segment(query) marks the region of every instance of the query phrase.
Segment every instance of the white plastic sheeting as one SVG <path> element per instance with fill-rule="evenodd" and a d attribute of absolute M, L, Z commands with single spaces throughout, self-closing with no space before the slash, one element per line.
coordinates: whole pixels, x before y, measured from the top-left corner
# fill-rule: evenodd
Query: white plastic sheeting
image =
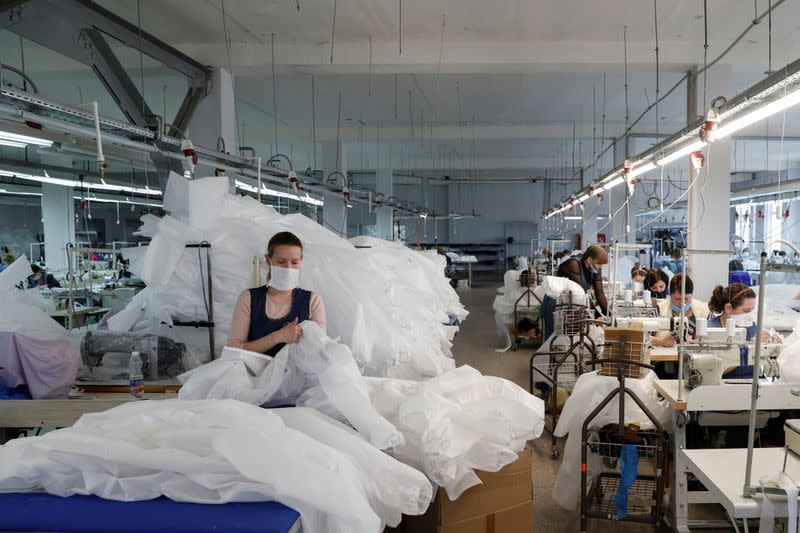
<path fill-rule="evenodd" d="M 208 503 L 278 501 L 299 511 L 305 533 L 381 533 L 385 524 L 396 525 L 400 512 L 419 515 L 430 500 L 432 489 L 425 477 L 376 450 L 349 429 L 315 414 L 289 409 L 276 413 L 237 401 L 195 401 L 175 400 L 131 402 L 107 411 L 85 415 L 72 426 L 37 437 L 15 439 L 0 448 L 0 491 L 15 492 L 42 490 L 61 496 L 93 494 L 106 499 L 128 501 L 153 499 L 163 495 L 177 501 Z"/>
<path fill-rule="evenodd" d="M 397 427 L 405 436 L 405 444 L 388 451 L 397 459 L 424 472 L 434 483 L 445 488 L 450 498 L 454 500 L 466 489 L 481 482 L 473 469 L 495 472 L 515 460 L 527 441 L 540 436 L 544 426 L 544 409 L 543 402 L 511 382 L 500 378 L 484 376 L 470 366 L 462 366 L 441 376 L 421 382 L 383 378 L 366 378 L 372 402 L 379 412 Z"/>
<path fill-rule="evenodd" d="M 186 242 L 208 241 L 211 245 L 215 334 L 219 344 L 227 339 L 234 307 L 239 294 L 253 285 L 253 256 L 264 256 L 267 241 L 278 231 L 292 231 L 304 242 L 304 259 L 300 279 L 302 287 L 320 294 L 326 307 L 328 333 L 351 348 L 359 366 L 365 374 L 416 379 L 440 375 L 453 367 L 448 332 L 443 325 L 448 315 L 463 317 L 467 315 L 445 278 L 443 258 L 410 250 L 399 245 L 371 240 L 372 249 L 359 249 L 301 214 L 282 215 L 251 198 L 228 194 L 226 177 L 189 180 L 172 173 L 164 199 L 165 209 L 171 214 L 160 219 L 150 215 L 144 217 L 140 234 L 153 238 L 145 253 L 139 248 L 124 252 L 132 259 L 131 270 L 149 284 L 126 308 L 109 320 L 110 329 L 118 331 L 150 331 L 162 321 L 170 323 L 174 317 L 186 320 L 204 319 L 206 314 L 202 287 L 206 277 L 204 252 L 199 258 L 197 249 L 183 248 Z"/>
<path fill-rule="evenodd" d="M 780 369 L 780 381 L 786 383 L 800 383 L 800 322 L 794 328 L 791 334 L 784 339 L 782 348 L 778 358 L 778 362 Z"/>
<path fill-rule="evenodd" d="M 773 328 L 779 331 L 791 331 L 800 320 L 800 286 L 788 284 L 776 284 L 768 283 L 765 288 L 765 301 L 768 305 L 765 305 L 765 313 L 763 325 L 765 329 Z M 759 290 L 759 286 L 755 286 L 751 288 L 758 294 Z M 757 319 L 757 310 L 754 310 L 753 315 Z"/>
<path fill-rule="evenodd" d="M 66 330 L 43 311 L 31 291 L 18 290 L 14 287 L 31 275 L 30 263 L 24 255 L 0 273 L 0 383 L 10 388 L 27 384 L 33 398 L 51 398 L 66 397 L 75 380 L 80 359 L 79 344 Z"/>
<path fill-rule="evenodd" d="M 616 377 L 602 376 L 594 371 L 580 376 L 560 415 L 555 432 L 556 437 L 568 436 L 564 451 L 564 456 L 556 478 L 552 493 L 554 500 L 562 507 L 568 510 L 574 510 L 579 500 L 580 490 L 581 456 L 581 436 L 582 426 L 586 418 L 602 401 L 607 395 L 618 387 L 619 383 Z M 671 430 L 670 409 L 667 403 L 659 398 L 652 383 L 658 379 L 651 370 L 643 379 L 625 379 L 626 387 L 636 394 L 667 431 Z M 625 423 L 640 423 L 642 429 L 654 429 L 648 417 L 629 396 L 624 395 Z M 615 397 L 593 420 L 589 428 L 596 429 L 617 422 L 619 418 L 619 398 Z M 595 473 L 601 471 L 602 465 L 598 456 L 590 454 L 586 472 L 590 477 Z"/>
<path fill-rule="evenodd" d="M 286 345 L 273 359 L 268 356 L 226 346 L 220 358 L 180 376 L 183 385 L 179 393 L 180 397 L 186 399 L 234 399 L 261 406 L 304 405 L 309 395 L 322 400 L 328 405 L 327 414 L 350 423 L 380 450 L 403 444 L 403 438 L 396 428 L 377 412 L 370 403 L 367 388 L 349 349 L 327 337 L 320 327 L 311 320 L 301 323 L 303 334 L 299 343 Z"/>

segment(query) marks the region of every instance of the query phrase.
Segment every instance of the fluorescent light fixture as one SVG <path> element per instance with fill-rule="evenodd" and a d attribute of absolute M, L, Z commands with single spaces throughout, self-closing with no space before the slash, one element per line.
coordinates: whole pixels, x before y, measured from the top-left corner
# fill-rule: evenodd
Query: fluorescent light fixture
<path fill-rule="evenodd" d="M 324 201 L 310 197 L 307 192 L 305 196 L 301 196 L 271 189 L 262 184 L 261 187 L 261 193 L 267 195 L 275 197 L 286 198 L 300 201 L 317 206 L 324 206 Z M 235 182 L 236 187 L 254 193 L 258 193 L 258 186 L 250 185 L 237 179 Z"/>
<path fill-rule="evenodd" d="M 84 199 L 92 201 L 90 202 L 123 204 L 148 206 L 155 207 L 164 207 L 160 203 L 132 200 L 127 198 L 123 200 L 117 200 L 93 197 L 82 198 L 81 196 L 72 196 L 76 200 Z M 10 191 L 6 189 L 0 189 L 0 195 L 32 196 L 41 197 L 42 193 L 36 192 Z"/>
<path fill-rule="evenodd" d="M 582 220 L 582 218 L 581 216 L 573 215 L 569 215 L 564 217 L 564 220 Z"/>
<path fill-rule="evenodd" d="M 589 198 L 590 197 L 588 194 L 584 194 L 578 198 L 578 202 L 583 202 Z"/>
<path fill-rule="evenodd" d="M 32 181 L 40 183 L 45 183 L 75 188 L 83 187 L 88 190 L 93 190 L 123 192 L 156 196 L 162 196 L 162 191 L 148 188 L 141 188 L 108 184 L 97 183 L 86 181 L 83 182 L 58 178 L 54 178 L 47 175 L 43 176 L 37 176 L 23 173 L 4 170 L 0 169 L 0 176 L 12 177 L 28 181 Z"/>
<path fill-rule="evenodd" d="M 682 157 L 690 154 L 705 147 L 707 143 L 701 140 L 691 144 L 672 153 L 660 159 L 656 160 L 656 164 L 659 166 L 664 166 Z"/>
<path fill-rule="evenodd" d="M 605 185 L 612 181 L 621 174 L 622 170 L 618 170 L 612 173 L 603 180 L 602 185 Z M 608 189 L 608 187 L 605 188 Z"/>
<path fill-rule="evenodd" d="M 629 174 L 629 178 L 634 178 L 656 168 L 656 164 L 652 162 L 647 162 L 631 170 Z"/>
<path fill-rule="evenodd" d="M 601 185 L 597 187 L 596 187 L 592 193 L 592 196 L 596 196 L 600 194 L 605 190 L 606 186 L 605 185 Z"/>
<path fill-rule="evenodd" d="M 48 147 L 52 146 L 53 142 L 49 140 L 23 135 L 2 131 L 0 131 L 0 142 L 5 141 L 9 141 L 19 143 L 26 145 L 30 144 L 44 147 Z"/>
<path fill-rule="evenodd" d="M 728 121 L 724 119 L 716 133 L 716 138 L 721 139 L 738 131 L 759 121 L 795 105 L 800 102 L 800 88 L 764 106 L 745 114 L 741 117 Z"/>
<path fill-rule="evenodd" d="M 605 185 L 604 186 L 605 190 L 609 190 L 618 185 L 625 182 L 625 178 L 621 176 L 620 176 Z"/>
<path fill-rule="evenodd" d="M 23 148 L 27 147 L 27 144 L 25 143 L 15 141 L 0 139 L 0 146 L 5 146 L 19 148 Z"/>

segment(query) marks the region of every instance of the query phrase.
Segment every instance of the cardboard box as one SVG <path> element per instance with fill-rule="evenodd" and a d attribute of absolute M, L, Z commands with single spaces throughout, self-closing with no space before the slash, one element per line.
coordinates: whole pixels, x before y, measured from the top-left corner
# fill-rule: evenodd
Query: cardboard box
<path fill-rule="evenodd" d="M 401 533 L 511 533 L 532 531 L 532 477 L 531 473 L 532 455 L 531 450 L 525 449 L 520 455 L 519 459 L 495 473 L 477 471 L 482 484 L 472 487 L 464 492 L 458 500 L 452 502 L 443 489 L 439 490 L 434 501 L 423 516 L 404 516 L 403 521 L 396 530 L 386 530 Z"/>

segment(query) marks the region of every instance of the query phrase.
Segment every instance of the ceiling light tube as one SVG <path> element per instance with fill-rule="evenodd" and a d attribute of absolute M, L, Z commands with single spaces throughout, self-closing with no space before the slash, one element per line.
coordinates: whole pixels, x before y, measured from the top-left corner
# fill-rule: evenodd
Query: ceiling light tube
<path fill-rule="evenodd" d="M 800 88 L 766 105 L 745 114 L 741 117 L 726 121 L 724 120 L 717 131 L 716 138 L 721 139 L 734 133 L 746 127 L 795 105 L 800 102 Z"/>
<path fill-rule="evenodd" d="M 621 176 L 620 176 L 608 183 L 604 186 L 605 190 L 609 190 L 618 185 L 625 182 L 625 179 Z"/>
<path fill-rule="evenodd" d="M 631 170 L 627 177 L 634 178 L 656 168 L 656 164 L 652 162 L 647 162 Z"/>
<path fill-rule="evenodd" d="M 19 148 L 23 148 L 27 147 L 27 144 L 25 143 L 0 138 L 0 146 L 5 146 Z"/>
<path fill-rule="evenodd" d="M 578 198 L 579 203 L 580 202 L 583 202 L 589 198 L 590 197 L 589 194 L 584 194 Z"/>
<path fill-rule="evenodd" d="M 596 196 L 600 194 L 605 190 L 606 186 L 605 185 L 601 185 L 597 187 L 596 187 L 592 193 L 592 196 Z"/>
<path fill-rule="evenodd" d="M 655 161 L 658 166 L 664 166 L 684 156 L 686 156 L 696 151 L 701 149 L 708 144 L 704 141 L 697 141 L 666 156 Z"/>
<path fill-rule="evenodd" d="M 45 139 L 12 133 L 10 132 L 0 131 L 0 140 L 4 140 L 26 144 L 31 144 L 39 146 L 48 147 L 52 146 L 53 142 Z"/>
<path fill-rule="evenodd" d="M 564 217 L 564 220 L 582 220 L 582 217 L 577 215 L 568 215 Z"/>
<path fill-rule="evenodd" d="M 162 196 L 162 191 L 155 189 L 143 188 L 97 183 L 86 181 L 81 182 L 79 181 L 56 178 L 48 176 L 38 176 L 5 170 L 0 169 L 0 176 L 4 176 L 29 181 L 58 185 L 67 187 L 78 188 L 82 187 L 88 190 L 100 190 L 120 192 L 125 192 L 133 194 L 140 194 L 156 196 Z"/>

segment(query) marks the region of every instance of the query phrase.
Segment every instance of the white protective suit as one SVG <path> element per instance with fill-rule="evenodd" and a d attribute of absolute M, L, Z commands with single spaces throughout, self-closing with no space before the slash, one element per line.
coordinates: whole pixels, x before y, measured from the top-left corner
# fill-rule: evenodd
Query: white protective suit
<path fill-rule="evenodd" d="M 349 349 L 327 337 L 317 323 L 305 320 L 300 326 L 303 330 L 303 335 L 297 344 L 288 344 L 273 358 L 268 356 L 226 346 L 220 358 L 179 376 L 182 386 L 178 397 L 186 399 L 234 399 L 260 406 L 282 406 L 290 404 L 304 405 L 307 394 L 320 395 L 331 404 L 328 414 L 351 424 L 378 448 L 383 449 L 401 445 L 404 439 L 396 428 L 377 412 L 370 402 L 367 388 Z"/>
<path fill-rule="evenodd" d="M 203 503 L 277 501 L 299 511 L 304 532 L 310 533 L 381 533 L 385 524 L 397 525 L 400 513 L 418 514 L 425 511 L 433 490 L 423 475 L 371 447 L 353 431 L 321 415 L 297 409 L 282 409 L 279 414 L 234 400 L 201 401 L 175 400 L 130 402 L 107 411 L 84 415 L 73 426 L 36 437 L 15 439 L 0 448 L 0 491 L 13 492 L 40 490 L 62 496 L 94 494 L 102 498 L 121 501 L 137 501 L 166 496 L 176 501 Z"/>

